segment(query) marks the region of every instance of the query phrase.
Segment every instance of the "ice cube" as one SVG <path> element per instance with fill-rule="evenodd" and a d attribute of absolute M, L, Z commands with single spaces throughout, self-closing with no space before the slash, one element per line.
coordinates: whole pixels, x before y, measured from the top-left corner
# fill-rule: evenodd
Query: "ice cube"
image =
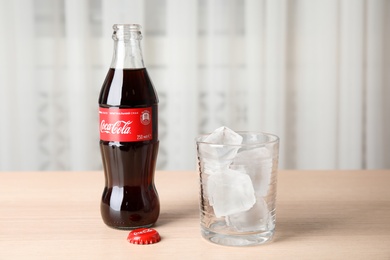
<path fill-rule="evenodd" d="M 232 162 L 232 160 L 222 160 L 220 161 L 216 159 L 204 159 L 202 160 L 203 166 L 202 164 L 203 173 L 210 175 L 216 173 L 218 173 L 224 170 L 228 169 Z"/>
<path fill-rule="evenodd" d="M 232 214 L 226 217 L 227 225 L 233 227 L 237 230 L 242 231 L 253 231 L 270 228 L 271 223 L 269 223 L 270 221 L 269 211 L 266 203 L 263 198 L 257 197 L 257 201 L 252 208 L 247 211 L 238 213 Z"/>
<path fill-rule="evenodd" d="M 269 150 L 265 147 L 259 147 L 257 148 L 256 148 L 240 151 L 235 158 L 236 161 L 246 163 L 252 161 L 259 160 L 270 159 L 271 157 L 271 151 Z"/>
<path fill-rule="evenodd" d="M 245 172 L 228 169 L 224 169 L 216 172 L 208 176 L 207 185 L 206 189 L 210 205 L 213 207 L 216 217 L 220 217 L 229 215 L 249 210 L 256 202 L 254 191 L 251 179 Z"/>
<path fill-rule="evenodd" d="M 271 181 L 272 167 L 273 166 L 272 159 L 272 155 L 271 151 L 264 147 L 241 151 L 236 155 L 230 168 L 235 170 L 242 169 L 249 175 L 253 183 L 256 196 L 264 197 L 268 194 L 269 186 Z"/>
<path fill-rule="evenodd" d="M 228 160 L 232 160 L 235 156 L 239 148 L 238 146 L 225 146 L 228 145 L 239 145 L 242 143 L 243 137 L 227 127 L 223 126 L 223 127 L 218 128 L 201 141 L 205 143 L 199 143 L 199 153 L 202 158 L 207 160 L 212 159 L 221 161 Z"/>
<path fill-rule="evenodd" d="M 204 139 L 204 142 L 217 144 L 221 144 L 238 145 L 242 143 L 243 137 L 232 130 L 225 126 L 223 126 L 216 129 L 209 135 Z"/>

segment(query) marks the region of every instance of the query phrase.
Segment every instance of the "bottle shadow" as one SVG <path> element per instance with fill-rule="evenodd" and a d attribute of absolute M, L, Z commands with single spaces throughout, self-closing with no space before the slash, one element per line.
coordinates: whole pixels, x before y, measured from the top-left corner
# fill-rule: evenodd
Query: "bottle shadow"
<path fill-rule="evenodd" d="M 156 223 L 155 227 L 163 226 L 172 223 L 181 221 L 185 219 L 186 220 L 191 222 L 188 223 L 192 223 L 194 222 L 198 224 L 199 222 L 199 206 L 197 202 L 192 202 L 184 203 L 180 202 L 174 206 L 170 206 L 169 208 L 162 208 L 159 218 Z"/>

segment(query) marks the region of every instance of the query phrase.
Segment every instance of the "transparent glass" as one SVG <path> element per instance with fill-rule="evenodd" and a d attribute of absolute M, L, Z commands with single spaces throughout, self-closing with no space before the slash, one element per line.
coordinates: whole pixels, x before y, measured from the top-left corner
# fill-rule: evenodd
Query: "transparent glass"
<path fill-rule="evenodd" d="M 243 137 L 242 144 L 238 145 L 211 143 L 204 142 L 205 136 L 196 137 L 199 175 L 200 173 L 200 217 L 201 233 L 203 237 L 213 243 L 230 246 L 248 246 L 261 244 L 272 241 L 275 228 L 277 177 L 279 146 L 279 138 L 273 134 L 250 132 L 236 132 Z"/>
<path fill-rule="evenodd" d="M 141 30 L 141 26 L 137 24 L 113 24 L 113 33 L 112 38 L 114 41 L 114 51 L 112 60 L 111 64 L 111 68 L 122 69 L 136 69 L 145 67 L 142 54 L 141 43 L 142 37 Z"/>

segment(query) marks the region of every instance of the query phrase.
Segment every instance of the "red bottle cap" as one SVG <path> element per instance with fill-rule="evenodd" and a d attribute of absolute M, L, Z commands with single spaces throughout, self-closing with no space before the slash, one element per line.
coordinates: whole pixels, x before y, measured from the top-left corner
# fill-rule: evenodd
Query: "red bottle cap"
<path fill-rule="evenodd" d="M 159 234 L 156 230 L 149 228 L 140 228 L 131 231 L 128 236 L 127 239 L 130 243 L 143 245 L 146 244 L 151 244 L 159 242 L 161 238 Z"/>

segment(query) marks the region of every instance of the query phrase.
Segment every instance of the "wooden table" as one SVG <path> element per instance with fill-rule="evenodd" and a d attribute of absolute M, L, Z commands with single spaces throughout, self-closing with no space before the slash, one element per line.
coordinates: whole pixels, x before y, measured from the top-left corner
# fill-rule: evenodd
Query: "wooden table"
<path fill-rule="evenodd" d="M 126 242 L 128 231 L 118 231 L 105 226 L 100 217 L 99 204 L 104 181 L 103 172 L 0 172 L 0 259 L 174 259 L 390 259 L 390 171 L 376 171 L 279 171 L 277 207 L 277 228 L 274 242 L 260 246 L 241 248 L 219 246 L 208 242 L 200 236 L 198 205 L 198 177 L 196 172 L 156 172 L 156 185 L 160 195 L 161 205 L 161 215 L 155 227 L 162 236 L 161 242 L 151 245 L 134 245 Z"/>

